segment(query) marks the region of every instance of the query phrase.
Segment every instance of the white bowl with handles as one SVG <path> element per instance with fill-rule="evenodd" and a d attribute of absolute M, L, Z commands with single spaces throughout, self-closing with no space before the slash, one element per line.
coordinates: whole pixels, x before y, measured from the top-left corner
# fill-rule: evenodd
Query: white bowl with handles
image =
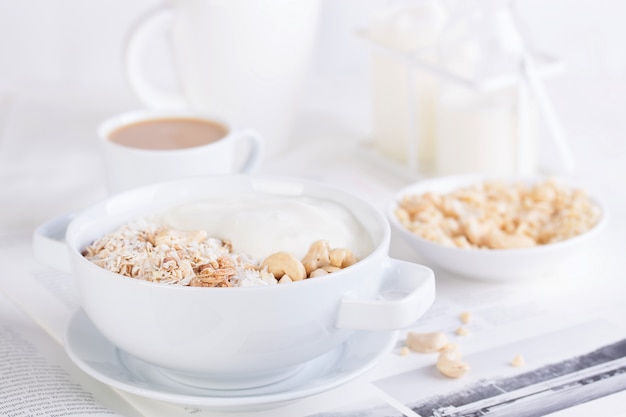
<path fill-rule="evenodd" d="M 76 279 L 83 309 L 99 331 L 116 346 L 134 356 L 159 367 L 173 378 L 195 385 L 225 388 L 257 386 L 284 378 L 304 363 L 339 346 L 356 331 L 387 331 L 408 326 L 420 317 L 431 305 L 435 297 L 434 274 L 428 267 L 389 258 L 390 227 L 383 214 L 370 204 L 344 191 L 325 185 L 297 179 L 243 175 L 225 175 L 193 178 L 156 184 L 128 191 L 111 197 L 68 218 L 59 218 L 41 226 L 34 234 L 34 248 L 36 256 L 51 265 L 71 272 Z M 295 197 L 302 196 L 334 202 L 348 209 L 363 226 L 373 242 L 373 250 L 355 264 L 332 274 L 289 284 L 259 287 L 204 288 L 157 284 L 116 274 L 96 266 L 81 255 L 82 250 L 95 240 L 140 216 L 189 201 L 218 196 L 228 197 L 247 196 L 253 193 Z M 381 296 L 387 290 L 405 293 L 401 299 L 386 300 Z M 58 236 L 66 224 L 65 242 L 60 242 Z"/>

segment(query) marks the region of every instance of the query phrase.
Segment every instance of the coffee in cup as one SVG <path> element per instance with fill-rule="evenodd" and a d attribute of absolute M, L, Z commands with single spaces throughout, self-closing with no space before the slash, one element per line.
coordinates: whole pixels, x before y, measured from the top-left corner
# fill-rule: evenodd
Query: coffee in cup
<path fill-rule="evenodd" d="M 193 118 L 169 118 L 145 120 L 122 126 L 109 133 L 108 140 L 123 146 L 151 150 L 172 150 L 197 147 L 215 142 L 225 137 L 228 133 L 227 128 L 219 123 L 203 119 Z"/>
<path fill-rule="evenodd" d="M 256 132 L 248 130 L 236 131 L 225 122 L 198 113 L 187 111 L 155 110 L 141 110 L 120 115 L 103 122 L 98 131 L 104 154 L 106 175 L 110 191 L 115 193 L 139 186 L 162 181 L 192 176 L 215 174 L 223 174 L 252 171 L 260 162 L 263 146 L 262 140 Z"/>

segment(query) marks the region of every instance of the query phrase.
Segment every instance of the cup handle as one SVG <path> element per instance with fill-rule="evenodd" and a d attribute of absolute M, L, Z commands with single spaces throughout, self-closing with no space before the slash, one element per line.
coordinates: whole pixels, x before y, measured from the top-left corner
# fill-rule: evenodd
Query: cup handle
<path fill-rule="evenodd" d="M 174 14 L 172 10 L 165 7 L 154 10 L 139 20 L 131 30 L 124 46 L 124 64 L 126 76 L 132 90 L 143 104 L 151 108 L 170 109 L 183 109 L 187 106 L 182 94 L 178 94 L 158 88 L 144 75 L 144 57 L 150 43 L 165 33 L 171 26 Z"/>
<path fill-rule="evenodd" d="M 351 296 L 347 296 L 341 301 L 336 322 L 336 328 L 342 328 L 364 330 L 394 330 L 406 327 L 410 325 L 427 311 L 433 303 L 435 298 L 435 283 L 434 274 L 432 270 L 424 266 L 394 259 L 388 259 L 384 269 L 384 275 L 383 279 L 385 290 L 399 291 L 406 294 L 402 298 L 393 300 L 364 300 Z"/>
<path fill-rule="evenodd" d="M 262 136 L 254 130 L 247 129 L 236 133 L 236 139 L 239 141 L 244 141 L 248 142 L 250 147 L 247 159 L 242 164 L 238 172 L 247 173 L 254 171 L 259 165 L 261 161 L 263 152 L 264 142 Z"/>
<path fill-rule="evenodd" d="M 68 213 L 52 219 L 36 228 L 33 235 L 33 251 L 36 259 L 51 267 L 64 272 L 70 272 L 70 268 L 68 255 L 64 237 L 67 227 L 76 214 L 74 213 Z"/>

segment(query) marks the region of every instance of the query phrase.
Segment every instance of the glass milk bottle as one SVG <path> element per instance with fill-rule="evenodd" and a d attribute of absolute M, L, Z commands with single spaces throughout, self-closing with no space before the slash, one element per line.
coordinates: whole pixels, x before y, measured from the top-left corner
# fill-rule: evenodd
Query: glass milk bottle
<path fill-rule="evenodd" d="M 441 38 L 440 47 L 440 64 L 460 78 L 472 81 L 468 83 L 442 83 L 436 102 L 436 126 L 437 134 L 436 173 L 442 175 L 469 173 L 479 173 L 493 175 L 534 174 L 536 170 L 537 115 L 525 84 L 520 81 L 519 76 L 523 53 L 523 43 L 516 30 L 510 11 L 505 2 L 483 2 L 482 6 L 464 12 L 452 19 Z"/>
<path fill-rule="evenodd" d="M 422 170 L 429 170 L 432 166 L 435 148 L 435 117 L 436 77 L 428 73 L 414 71 L 406 62 L 381 51 L 374 50 L 372 56 L 373 110 L 373 133 L 375 149 L 385 157 Z M 392 51 L 403 54 L 408 54 L 420 51 L 426 60 L 434 61 L 436 56 L 432 48 L 436 43 L 445 22 L 445 12 L 439 1 L 433 0 L 393 8 L 383 11 L 372 20 L 368 31 L 370 40 Z"/>
<path fill-rule="evenodd" d="M 536 170 L 536 117 L 529 113 L 525 122 L 521 122 L 518 106 L 518 88 L 510 87 L 497 92 L 479 93 L 459 86 L 449 87 L 443 89 L 437 101 L 436 123 L 437 129 L 437 147 L 436 170 L 438 174 L 445 175 L 465 173 L 478 173 L 494 175 L 533 174 Z M 520 123 L 526 124 L 525 128 L 532 136 L 525 146 L 520 146 L 518 142 L 520 134 Z"/>

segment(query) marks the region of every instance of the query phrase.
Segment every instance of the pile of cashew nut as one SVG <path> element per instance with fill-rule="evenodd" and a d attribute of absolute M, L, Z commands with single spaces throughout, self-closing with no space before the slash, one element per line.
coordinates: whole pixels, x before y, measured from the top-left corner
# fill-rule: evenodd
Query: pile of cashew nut
<path fill-rule="evenodd" d="M 262 262 L 260 269 L 272 274 L 279 284 L 288 283 L 321 276 L 332 273 L 357 263 L 357 259 L 351 250 L 346 248 L 330 248 L 329 243 L 324 240 L 318 240 L 311 245 L 307 253 L 302 260 L 290 253 L 281 251 L 270 255 Z"/>

